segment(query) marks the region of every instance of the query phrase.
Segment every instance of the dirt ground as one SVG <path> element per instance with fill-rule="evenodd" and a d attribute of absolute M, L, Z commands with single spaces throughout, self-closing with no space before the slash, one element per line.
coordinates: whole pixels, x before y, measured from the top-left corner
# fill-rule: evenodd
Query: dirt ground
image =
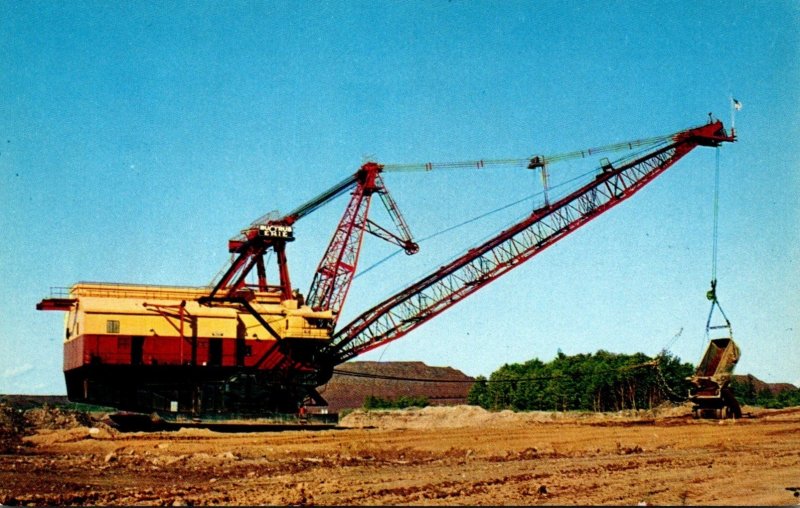
<path fill-rule="evenodd" d="M 342 419 L 342 429 L 319 431 L 289 431 L 266 433 L 222 433 L 196 429 L 172 432 L 120 433 L 94 420 L 87 426 L 79 417 L 71 424 L 40 416 L 41 423 L 0 455 L 0 505 L 207 505 L 211 504 L 346 505 L 527 505 L 531 504 L 586 505 L 787 505 L 799 503 L 790 488 L 800 486 L 800 408 L 770 411 L 744 408 L 756 417 L 725 421 L 693 420 L 686 406 L 655 412 L 594 415 L 571 413 L 490 413 L 475 407 L 458 406 L 387 412 L 355 412 Z"/>

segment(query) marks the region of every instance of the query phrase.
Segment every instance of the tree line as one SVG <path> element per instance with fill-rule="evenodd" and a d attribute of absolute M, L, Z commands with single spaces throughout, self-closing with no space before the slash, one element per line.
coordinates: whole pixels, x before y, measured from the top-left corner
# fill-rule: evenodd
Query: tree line
<path fill-rule="evenodd" d="M 535 410 L 556 411 L 579 410 L 602 412 L 632 409 L 650 409 L 668 401 L 680 403 L 686 401 L 691 384 L 687 379 L 695 372 L 695 366 L 667 352 L 651 357 L 642 353 L 620 354 L 600 350 L 594 353 L 567 356 L 561 350 L 551 362 L 533 359 L 523 363 L 505 364 L 488 377 L 478 376 L 468 392 L 467 403 L 491 410 Z M 800 387 L 775 393 L 748 376 L 732 380 L 731 389 L 740 404 L 770 408 L 800 406 Z M 367 409 L 390 409 L 427 406 L 431 402 L 424 396 L 400 396 L 395 399 L 372 396 L 366 397 L 363 407 Z"/>
<path fill-rule="evenodd" d="M 742 404 L 767 408 L 776 409 L 787 407 L 795 407 L 800 406 L 800 388 L 796 388 L 783 390 L 777 393 L 773 393 L 768 387 L 764 386 L 759 390 L 754 381 L 753 377 L 748 375 L 744 379 L 740 378 L 738 379 L 734 378 L 731 383 L 731 387 L 734 394 L 738 401 Z"/>
<path fill-rule="evenodd" d="M 370 395 L 364 398 L 363 408 L 368 410 L 373 409 L 401 409 L 413 407 L 427 407 L 430 403 L 429 398 L 422 396 L 408 396 L 402 395 L 396 398 L 386 398 Z"/>
<path fill-rule="evenodd" d="M 560 351 L 552 361 L 545 363 L 535 358 L 524 363 L 506 364 L 491 374 L 489 379 L 479 375 L 468 393 L 468 403 L 489 409 L 536 410 L 564 411 L 568 410 L 615 411 L 630 409 L 648 409 L 667 401 L 679 402 L 686 399 L 690 383 L 685 379 L 693 374 L 695 367 L 666 352 L 652 358 L 642 353 L 630 354 L 618 354 L 600 350 L 595 353 L 573 355 L 569 356 Z"/>

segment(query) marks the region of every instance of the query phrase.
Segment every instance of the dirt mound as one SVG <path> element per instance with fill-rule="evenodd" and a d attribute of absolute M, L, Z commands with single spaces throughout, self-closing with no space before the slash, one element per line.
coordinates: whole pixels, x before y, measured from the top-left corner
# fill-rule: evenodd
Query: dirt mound
<path fill-rule="evenodd" d="M 784 391 L 797 390 L 795 389 L 799 388 L 790 383 L 767 383 L 750 374 L 745 374 L 741 375 L 732 375 L 733 383 L 747 387 L 746 386 L 751 385 L 754 392 L 756 393 L 767 390 L 774 395 L 776 395 Z"/>
<path fill-rule="evenodd" d="M 22 443 L 22 437 L 30 432 L 29 430 L 30 426 L 24 411 L 8 404 L 0 403 L 0 453 L 14 453 Z"/>
<path fill-rule="evenodd" d="M 433 405 L 446 405 L 465 404 L 468 393 L 474 379 L 451 367 L 443 367 L 429 366 L 422 362 L 395 362 L 351 361 L 337 367 L 331 380 L 318 390 L 327 401 L 331 412 L 362 407 L 366 397 L 371 396 L 392 400 L 402 397 L 425 397 Z"/>
<path fill-rule="evenodd" d="M 25 412 L 25 414 L 31 426 L 37 429 L 51 429 L 55 430 L 64 429 L 70 429 L 78 427 L 91 427 L 93 424 L 93 419 L 88 413 L 51 407 L 46 405 L 40 408 L 31 409 Z"/>
<path fill-rule="evenodd" d="M 23 446 L 37 445 L 37 435 L 46 442 L 66 442 L 89 438 L 100 439 L 109 437 L 115 434 L 116 430 L 107 425 L 97 417 L 85 412 L 54 407 L 46 405 L 30 409 L 6 402 L 0 402 L 0 453 L 18 453 Z"/>
<path fill-rule="evenodd" d="M 510 411 L 503 411 L 499 413 L 493 413 L 477 406 L 459 405 L 461 406 L 431 406 L 423 408 L 411 408 L 399 410 L 356 410 L 348 414 L 340 420 L 339 425 L 343 427 L 360 428 L 374 427 L 384 429 L 456 428 L 483 425 L 491 421 L 506 420 L 513 417 L 514 413 Z"/>
<path fill-rule="evenodd" d="M 64 406 L 70 403 L 68 399 L 65 395 L 34 395 L 12 394 L 0 394 L 0 403 L 6 404 L 15 408 L 25 410 L 41 407 L 47 405 L 53 407 Z"/>
<path fill-rule="evenodd" d="M 340 426 L 353 428 L 410 429 L 441 429 L 480 426 L 489 426 L 518 425 L 553 422 L 566 423 L 584 423 L 601 425 L 615 422 L 626 423 L 648 422 L 657 419 L 683 417 L 691 415 L 691 405 L 666 405 L 650 410 L 627 410 L 614 413 L 529 411 L 525 412 L 515 412 L 508 410 L 496 412 L 489 411 L 477 406 L 460 405 L 458 406 L 433 406 L 422 408 L 412 408 L 400 410 L 356 410 L 341 419 Z"/>

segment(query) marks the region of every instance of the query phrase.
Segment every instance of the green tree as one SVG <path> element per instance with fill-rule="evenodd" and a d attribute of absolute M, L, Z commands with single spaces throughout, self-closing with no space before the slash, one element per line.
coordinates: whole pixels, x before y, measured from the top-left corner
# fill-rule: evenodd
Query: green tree
<path fill-rule="evenodd" d="M 614 411 L 624 409 L 650 408 L 670 399 L 681 401 L 688 391 L 687 377 L 693 372 L 693 367 L 666 353 L 659 354 L 657 366 L 653 359 L 641 353 L 630 355 L 612 353 L 602 350 L 594 354 L 581 354 L 569 356 L 560 351 L 551 362 L 544 363 L 536 358 L 521 364 L 505 364 L 487 378 L 479 377 L 473 385 L 468 396 L 468 402 L 489 409 L 540 410 L 573 410 Z"/>
<path fill-rule="evenodd" d="M 752 376 L 748 375 L 743 382 L 735 378 L 732 380 L 730 385 L 734 395 L 741 404 L 753 405 L 757 405 L 757 392 Z"/>
<path fill-rule="evenodd" d="M 777 396 L 777 400 L 781 407 L 795 407 L 800 406 L 800 389 L 796 389 L 786 390 L 780 392 Z"/>
<path fill-rule="evenodd" d="M 490 405 L 489 390 L 486 377 L 481 375 L 476 377 L 475 381 L 471 386 L 467 396 L 467 403 L 471 405 L 477 405 L 485 408 Z"/>
<path fill-rule="evenodd" d="M 395 399 L 386 399 L 371 395 L 370 395 L 365 398 L 363 405 L 364 409 L 370 410 L 373 409 L 400 409 L 412 407 L 425 407 L 429 405 L 429 398 L 422 396 L 400 396 Z"/>
<path fill-rule="evenodd" d="M 779 408 L 781 407 L 778 400 L 772 392 L 767 386 L 757 392 L 756 398 L 755 405 L 766 408 Z"/>

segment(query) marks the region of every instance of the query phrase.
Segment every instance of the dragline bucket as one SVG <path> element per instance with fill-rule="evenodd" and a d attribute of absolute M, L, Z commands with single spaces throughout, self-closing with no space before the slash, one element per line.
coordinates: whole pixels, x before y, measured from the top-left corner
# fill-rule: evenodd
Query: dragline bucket
<path fill-rule="evenodd" d="M 718 338 L 710 341 L 705 353 L 694 374 L 688 379 L 693 385 L 689 392 L 689 399 L 695 404 L 693 411 L 696 417 L 722 417 L 725 409 L 725 416 L 741 417 L 741 409 L 729 386 L 731 381 L 734 368 L 740 357 L 740 349 L 731 338 Z"/>

